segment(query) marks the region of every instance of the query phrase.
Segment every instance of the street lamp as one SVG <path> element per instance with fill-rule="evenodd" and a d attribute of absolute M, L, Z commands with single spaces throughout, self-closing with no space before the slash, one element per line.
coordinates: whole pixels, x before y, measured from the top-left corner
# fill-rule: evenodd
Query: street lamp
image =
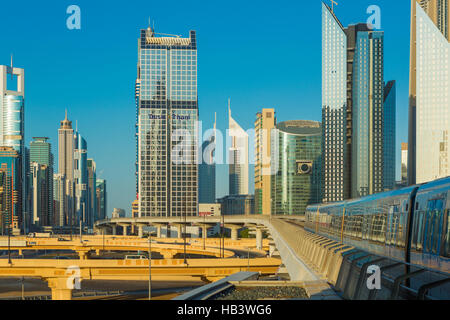
<path fill-rule="evenodd" d="M 149 243 L 149 259 L 148 257 L 149 265 L 149 279 L 148 296 L 148 300 L 151 300 L 151 260 L 152 262 L 151 253 L 151 233 L 149 233 L 148 241 Z"/>
<path fill-rule="evenodd" d="M 8 228 L 8 263 L 11 264 L 12 264 L 11 257 L 10 239 L 11 227 L 11 226 L 9 223 Z"/>

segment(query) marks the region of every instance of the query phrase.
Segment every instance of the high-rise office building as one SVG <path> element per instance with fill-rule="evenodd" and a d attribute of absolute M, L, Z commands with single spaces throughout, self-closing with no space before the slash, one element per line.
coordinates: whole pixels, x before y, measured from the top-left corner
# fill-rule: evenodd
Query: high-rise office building
<path fill-rule="evenodd" d="M 357 24 L 344 28 L 330 7 L 323 2 L 322 7 L 322 94 L 323 148 L 324 202 L 340 201 L 352 197 L 358 197 L 383 191 L 383 138 L 384 87 L 383 74 L 383 32 L 370 29 L 367 24 Z"/>
<path fill-rule="evenodd" d="M 384 93 L 383 130 L 384 140 L 383 145 L 384 161 L 383 176 L 384 174 L 383 183 L 383 187 L 384 191 L 392 190 L 395 186 L 396 170 L 396 120 L 396 81 L 388 81 L 384 88 Z"/>
<path fill-rule="evenodd" d="M 138 187 L 139 212 L 140 216 L 160 216 L 164 217 L 197 215 L 198 199 L 197 143 L 198 139 L 197 58 L 196 36 L 195 31 L 190 31 L 190 37 L 171 36 L 159 37 L 151 27 L 142 31 L 138 43 L 138 81 L 139 85 L 138 108 Z"/>
<path fill-rule="evenodd" d="M 36 226 L 49 226 L 54 225 L 53 204 L 53 155 L 51 151 L 51 144 L 47 142 L 48 138 L 46 137 L 33 137 L 33 141 L 30 142 L 30 158 L 29 156 L 31 175 L 31 205 L 33 221 Z"/>
<path fill-rule="evenodd" d="M 107 197 L 106 184 L 106 180 L 102 179 L 97 179 L 96 182 L 96 193 L 97 201 L 96 199 L 97 208 L 98 220 L 102 220 L 106 218 L 107 216 Z"/>
<path fill-rule="evenodd" d="M 31 172 L 32 189 L 31 190 L 31 202 L 32 224 L 31 228 L 36 227 L 49 226 L 53 225 L 53 194 L 50 198 L 50 191 L 53 191 L 53 173 L 50 175 L 51 170 L 49 166 L 35 162 L 31 162 L 30 166 Z"/>
<path fill-rule="evenodd" d="M 216 121 L 214 124 L 214 131 L 208 139 L 202 143 L 202 155 L 201 153 L 202 160 L 198 167 L 199 173 L 199 196 L 199 203 L 215 203 L 216 199 L 216 166 L 214 156 L 216 146 L 215 142 L 216 136 Z"/>
<path fill-rule="evenodd" d="M 77 226 L 81 219 L 83 226 L 90 226 L 89 212 L 88 193 L 88 179 L 87 156 L 87 141 L 83 138 L 79 132 L 75 132 L 74 139 L 74 174 L 75 194 L 76 206 L 75 208 L 76 212 Z"/>
<path fill-rule="evenodd" d="M 450 0 L 411 0 L 411 34 L 410 57 L 410 86 L 408 152 L 408 184 L 422 183 L 450 175 L 450 149 L 449 145 L 450 125 L 450 30 Z"/>
<path fill-rule="evenodd" d="M 64 189 L 66 193 L 61 199 L 64 203 L 61 205 L 64 209 L 64 213 L 60 212 L 60 216 L 64 214 L 64 220 L 66 224 L 71 226 L 75 224 L 76 220 L 75 213 L 75 201 L 74 178 L 74 132 L 72 126 L 72 122 L 67 119 L 67 110 L 65 114 L 65 119 L 61 121 L 61 125 L 58 131 L 58 173 L 64 177 L 62 180 L 66 183 Z"/>
<path fill-rule="evenodd" d="M 406 183 L 408 178 L 408 144 L 406 143 L 401 143 L 401 182 Z"/>
<path fill-rule="evenodd" d="M 274 138 L 279 140 L 279 147 L 272 150 L 272 161 L 278 160 L 278 167 L 275 174 L 271 178 L 271 211 L 272 215 L 304 215 L 307 205 L 321 202 L 323 196 L 322 167 L 322 131 L 321 124 L 315 121 L 294 120 L 278 123 L 276 126 L 276 134 Z"/>
<path fill-rule="evenodd" d="M 54 222 L 54 226 L 60 227 L 64 226 L 69 225 L 68 217 L 65 213 L 69 212 L 68 211 L 69 202 L 68 202 L 66 189 L 67 185 L 65 175 L 59 173 L 53 175 L 53 198 Z"/>
<path fill-rule="evenodd" d="M 25 90 L 24 85 L 25 81 L 24 74 L 24 69 L 14 67 L 11 58 L 11 66 L 0 65 L 0 146 L 11 147 L 18 153 L 17 178 L 17 188 L 18 190 L 15 217 L 14 228 L 24 230 L 23 222 L 27 220 L 23 217 L 26 195 L 26 186 L 24 182 L 25 178 L 24 161 L 25 156 L 24 137 L 24 112 Z M 16 81 L 14 84 L 14 77 Z"/>
<path fill-rule="evenodd" d="M 0 199 L 1 203 L 0 208 L 1 219 L 2 235 L 13 234 L 20 234 L 20 219 L 19 212 L 21 203 L 19 202 L 20 198 L 18 197 L 21 193 L 20 176 L 20 172 L 19 168 L 20 164 L 20 154 L 12 147 L 0 147 Z"/>
<path fill-rule="evenodd" d="M 88 188 L 88 198 L 87 200 L 88 204 L 87 208 L 89 209 L 87 214 L 88 218 L 88 226 L 93 227 L 94 222 L 98 220 L 97 206 L 96 201 L 97 203 L 96 190 L 96 180 L 97 182 L 96 173 L 96 162 L 92 159 L 87 159 L 88 181 L 87 190 Z"/>
<path fill-rule="evenodd" d="M 231 141 L 230 147 L 228 151 L 229 160 L 229 195 L 247 195 L 249 191 L 249 154 L 248 135 L 231 116 L 230 101 L 229 104 L 229 129 L 228 131 Z"/>
<path fill-rule="evenodd" d="M 350 191 L 349 186 L 350 182 L 349 151 L 351 151 L 351 120 L 347 121 L 347 38 L 345 30 L 341 23 L 327 5 L 323 3 L 322 6 L 322 110 L 323 148 L 324 202 L 340 201 L 350 197 Z M 349 129 L 346 128 L 349 121 Z M 350 117 L 352 112 L 348 112 Z"/>
<path fill-rule="evenodd" d="M 256 116 L 255 127 L 255 179 L 255 214 L 271 215 L 271 178 L 272 174 L 271 167 L 271 154 L 272 134 L 276 125 L 275 110 L 265 108 L 260 112 L 258 112 Z"/>

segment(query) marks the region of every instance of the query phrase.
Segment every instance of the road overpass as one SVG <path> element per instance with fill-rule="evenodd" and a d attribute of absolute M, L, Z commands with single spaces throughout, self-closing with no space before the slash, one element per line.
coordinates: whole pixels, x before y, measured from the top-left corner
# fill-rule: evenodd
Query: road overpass
<path fill-rule="evenodd" d="M 149 260 L 99 260 L 95 259 L 79 260 L 17 259 L 13 259 L 10 265 L 7 259 L 1 259 L 0 264 L 0 277 L 26 277 L 39 278 L 46 281 L 52 292 L 52 300 L 71 300 L 74 281 L 91 280 L 149 280 Z M 267 275 L 274 274 L 279 267 L 281 260 L 273 258 L 239 259 L 232 258 L 228 259 L 187 259 L 185 264 L 183 259 L 160 259 L 151 261 L 151 274 L 152 280 L 182 280 L 196 278 L 209 281 L 214 281 L 241 271 L 252 271 Z"/>

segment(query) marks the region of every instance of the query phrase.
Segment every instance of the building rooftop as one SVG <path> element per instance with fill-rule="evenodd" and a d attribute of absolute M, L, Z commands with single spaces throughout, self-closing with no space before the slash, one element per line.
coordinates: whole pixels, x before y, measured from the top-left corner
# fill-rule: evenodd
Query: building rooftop
<path fill-rule="evenodd" d="M 280 131 L 291 134 L 304 135 L 313 135 L 322 134 L 321 123 L 316 121 L 304 120 L 288 120 L 290 121 L 279 122 L 276 126 Z"/>

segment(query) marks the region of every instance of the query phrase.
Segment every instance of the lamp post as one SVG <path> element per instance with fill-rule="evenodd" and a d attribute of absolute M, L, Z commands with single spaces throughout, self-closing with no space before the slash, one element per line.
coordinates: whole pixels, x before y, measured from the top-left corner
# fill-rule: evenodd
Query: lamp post
<path fill-rule="evenodd" d="M 247 247 L 247 252 L 248 266 L 247 271 L 251 271 L 250 270 L 249 255 L 250 247 Z"/>
<path fill-rule="evenodd" d="M 8 262 L 9 264 L 13 263 L 11 261 L 11 256 L 10 241 L 11 226 L 9 223 L 8 228 Z"/>
<path fill-rule="evenodd" d="M 184 214 L 184 226 L 183 224 L 184 230 L 183 234 L 184 244 L 184 264 L 187 265 L 186 254 L 186 209 L 185 207 Z"/>
<path fill-rule="evenodd" d="M 149 263 L 149 278 L 148 295 L 148 300 L 151 300 L 151 260 L 152 262 L 151 253 L 151 233 L 149 233 L 148 241 L 149 243 L 149 259 L 148 257 Z"/>

